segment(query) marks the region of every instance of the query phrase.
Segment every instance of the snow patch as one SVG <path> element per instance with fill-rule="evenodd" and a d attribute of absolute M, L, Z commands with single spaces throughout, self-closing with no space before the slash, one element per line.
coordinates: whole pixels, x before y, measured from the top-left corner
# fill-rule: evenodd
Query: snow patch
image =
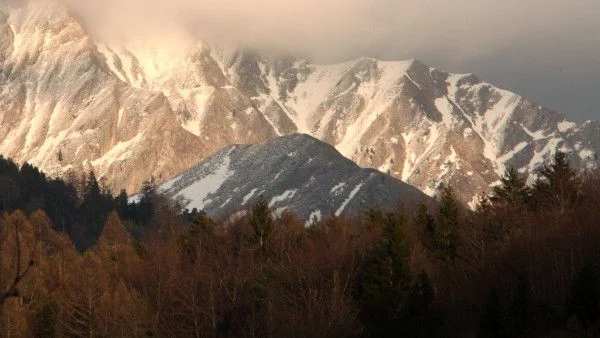
<path fill-rule="evenodd" d="M 109 165 L 115 162 L 123 161 L 129 158 L 132 154 L 132 147 L 144 139 L 140 133 L 130 140 L 118 143 L 114 146 L 106 153 L 101 157 L 91 162 L 92 166 L 96 167 Z"/>
<path fill-rule="evenodd" d="M 220 208 L 222 208 L 226 206 L 231 200 L 233 198 L 229 197 L 224 203 L 220 205 Z"/>
<path fill-rule="evenodd" d="M 506 170 L 506 166 L 505 163 L 510 159 L 523 150 L 528 144 L 528 142 L 522 142 L 517 145 L 510 151 L 509 151 L 500 157 L 498 159 L 498 163 L 499 169 L 502 173 Z"/>
<path fill-rule="evenodd" d="M 558 130 L 562 133 L 565 133 L 572 129 L 576 127 L 576 124 L 572 122 L 568 121 L 565 120 L 557 124 L 557 126 Z"/>
<path fill-rule="evenodd" d="M 253 188 L 248 194 L 244 196 L 241 205 L 243 206 L 247 204 L 250 199 L 254 196 L 258 189 L 257 188 Z"/>
<path fill-rule="evenodd" d="M 279 208 L 278 208 L 273 211 L 273 215 L 277 218 L 281 217 L 282 213 L 288 209 L 288 207 L 281 207 Z"/>
<path fill-rule="evenodd" d="M 347 205 L 355 196 L 364 184 L 364 182 L 359 184 L 350 192 L 350 193 L 348 197 L 346 199 L 338 209 L 335 213 L 335 217 L 339 217 L 344 210 Z"/>
<path fill-rule="evenodd" d="M 338 195 L 342 192 L 344 187 L 346 186 L 346 183 L 342 182 L 336 185 L 330 190 L 330 194 L 334 195 Z"/>
<path fill-rule="evenodd" d="M 450 130 L 454 126 L 454 122 L 453 106 L 447 97 L 443 97 L 435 99 L 434 103 L 438 111 L 441 113 L 443 122 Z"/>
<path fill-rule="evenodd" d="M 288 199 L 293 198 L 297 191 L 296 189 L 289 189 L 291 190 L 287 190 L 280 195 L 276 196 L 273 197 L 269 203 L 269 205 L 267 206 L 271 207 L 277 203 L 284 201 Z"/>
<path fill-rule="evenodd" d="M 468 138 L 472 136 L 473 132 L 473 129 L 471 128 L 465 128 L 463 132 L 463 136 L 464 138 Z"/>
<path fill-rule="evenodd" d="M 322 217 L 321 210 L 314 210 L 309 216 L 305 223 L 305 227 L 309 227 L 320 221 L 321 221 Z"/>
<path fill-rule="evenodd" d="M 180 191 L 175 197 L 181 197 L 190 202 L 187 207 L 191 209 L 196 208 L 200 210 L 204 209 L 208 196 L 218 191 L 225 181 L 234 174 L 234 171 L 230 170 L 230 154 L 233 148 L 230 151 L 224 155 L 217 164 L 209 173 L 205 175 L 188 187 Z"/>
<path fill-rule="evenodd" d="M 584 149 L 579 152 L 579 157 L 584 160 L 589 159 L 594 159 L 595 157 L 595 152 L 589 149 Z"/>
<path fill-rule="evenodd" d="M 545 138 L 545 134 L 544 130 L 539 130 L 534 132 L 525 127 L 526 126 L 521 125 L 522 129 L 531 137 L 534 139 L 532 140 L 540 140 Z"/>
<path fill-rule="evenodd" d="M 170 189 L 178 182 L 183 178 L 183 175 L 181 175 L 177 177 L 168 181 L 161 185 L 158 189 L 160 191 L 166 191 Z"/>

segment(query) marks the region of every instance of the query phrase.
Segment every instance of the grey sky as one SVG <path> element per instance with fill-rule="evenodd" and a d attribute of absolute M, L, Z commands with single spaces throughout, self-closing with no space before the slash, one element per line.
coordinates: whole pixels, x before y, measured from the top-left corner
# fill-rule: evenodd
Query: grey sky
<path fill-rule="evenodd" d="M 361 56 L 395 59 L 418 58 L 430 65 L 452 72 L 471 72 L 499 86 L 529 97 L 546 106 L 567 113 L 568 117 L 577 121 L 600 118 L 600 0 L 334 0 L 64 0 L 78 12 L 95 34 L 110 38 L 120 37 L 127 39 L 158 34 L 192 32 L 210 40 L 215 40 L 308 55 L 321 62 L 335 62 Z"/>

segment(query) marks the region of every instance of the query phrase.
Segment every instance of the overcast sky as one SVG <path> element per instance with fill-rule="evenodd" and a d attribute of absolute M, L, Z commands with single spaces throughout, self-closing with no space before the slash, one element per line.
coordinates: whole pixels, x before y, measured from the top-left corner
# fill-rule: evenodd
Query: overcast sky
<path fill-rule="evenodd" d="M 90 30 L 106 38 L 145 38 L 158 35 L 177 36 L 191 33 L 209 40 L 223 41 L 279 51 L 303 54 L 323 63 L 337 62 L 361 56 L 370 56 L 389 60 L 417 58 L 430 65 L 452 72 L 471 72 L 501 87 L 517 92 L 551 108 L 564 112 L 573 120 L 600 119 L 600 0 L 329 0 L 64 0 L 78 12 Z"/>

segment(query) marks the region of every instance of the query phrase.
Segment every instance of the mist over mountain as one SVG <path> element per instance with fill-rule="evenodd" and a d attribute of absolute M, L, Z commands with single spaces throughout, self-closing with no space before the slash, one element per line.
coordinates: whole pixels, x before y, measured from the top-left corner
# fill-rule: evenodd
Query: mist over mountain
<path fill-rule="evenodd" d="M 505 88 L 544 103 L 550 108 L 566 112 L 569 118 L 579 122 L 598 119 L 600 102 L 591 88 L 600 74 L 596 66 L 600 56 L 597 37 L 600 31 L 595 15 L 600 9 L 600 4 L 591 0 L 574 2 L 563 0 L 544 2 L 498 1 L 486 0 L 474 2 L 466 0 L 452 1 L 434 0 L 417 2 L 384 0 L 375 2 L 363 0 L 348 2 L 338 0 L 322 1 L 259 0 L 249 1 L 126 0 L 88 1 L 64 0 L 81 18 L 92 35 L 111 40 L 138 40 L 147 38 L 166 37 L 170 40 L 184 40 L 191 36 L 207 40 L 212 44 L 228 42 L 232 46 L 258 48 L 271 55 L 275 52 L 307 56 L 318 63 L 338 63 L 361 57 L 372 57 L 384 60 L 399 60 L 415 58 L 454 73 L 475 73 L 499 87 Z"/>

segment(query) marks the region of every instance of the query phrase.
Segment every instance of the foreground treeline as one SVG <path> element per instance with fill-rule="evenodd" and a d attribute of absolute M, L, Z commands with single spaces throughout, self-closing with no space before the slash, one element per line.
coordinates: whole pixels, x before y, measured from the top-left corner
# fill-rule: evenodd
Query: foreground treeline
<path fill-rule="evenodd" d="M 20 167 L 11 160 L 0 157 L 0 212 L 11 212 L 19 210 L 29 214 L 37 210 L 43 210 L 51 220 L 53 228 L 68 235 L 76 246 L 79 251 L 83 251 L 93 245 L 97 240 L 107 219 L 108 214 L 112 211 L 117 211 L 120 217 L 131 224 L 130 231 L 140 235 L 144 230 L 145 226 L 149 224 L 153 214 L 153 201 L 156 188 L 151 181 L 144 183 L 140 200 L 134 204 L 128 204 L 128 195 L 123 189 L 118 195 L 114 196 L 102 179 L 98 180 L 93 171 L 81 176 L 73 174 L 64 179 L 51 179 L 30 164 L 25 163 Z"/>
<path fill-rule="evenodd" d="M 142 336 L 294 336 L 370 336 L 375 337 L 398 336 L 480 336 L 484 337 L 547 336 L 597 336 L 600 332 L 600 173 L 579 174 L 570 168 L 562 153 L 558 153 L 532 186 L 527 186 L 516 170 L 509 169 L 490 197 L 482 198 L 476 213 L 459 208 L 451 188 L 444 189 L 437 203 L 407 210 L 400 206 L 393 213 L 373 209 L 354 217 L 328 218 L 309 227 L 289 213 L 273 220 L 266 201 L 260 200 L 247 214 L 216 223 L 200 211 L 180 211 L 147 184 L 139 204 L 126 205 L 99 189 L 102 196 L 113 201 L 98 235 L 82 254 L 72 242 L 73 233 L 61 230 L 42 204 L 36 212 L 26 208 L 5 213 L 1 221 L 0 245 L 1 329 L 6 336 L 83 336 L 87 337 Z M 85 229 L 81 214 L 91 182 L 74 204 L 74 224 Z"/>

